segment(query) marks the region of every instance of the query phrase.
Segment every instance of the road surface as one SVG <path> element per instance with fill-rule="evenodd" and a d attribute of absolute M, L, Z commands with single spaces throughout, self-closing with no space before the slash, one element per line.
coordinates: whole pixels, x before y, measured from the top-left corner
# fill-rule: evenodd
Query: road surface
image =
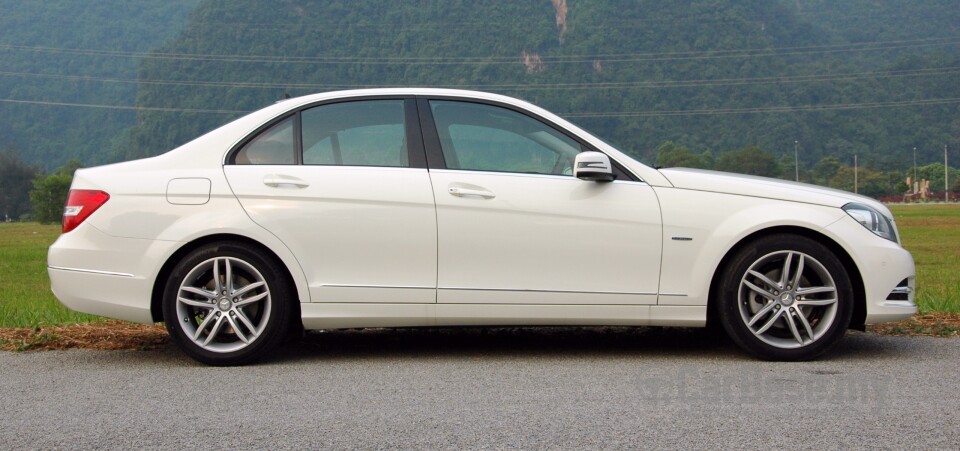
<path fill-rule="evenodd" d="M 0 448 L 105 448 L 110 449 L 159 448 L 267 449 L 288 448 L 511 448 L 532 449 L 789 447 L 794 448 L 880 447 L 885 448 L 956 448 L 960 440 L 960 339 L 889 337 L 853 332 L 826 359 L 804 363 L 772 363 L 750 359 L 729 343 L 702 330 L 597 328 L 507 329 L 356 331 L 315 333 L 259 365 L 236 368 L 202 367 L 171 347 L 149 351 L 69 351 L 14 353 L 0 352 Z"/>

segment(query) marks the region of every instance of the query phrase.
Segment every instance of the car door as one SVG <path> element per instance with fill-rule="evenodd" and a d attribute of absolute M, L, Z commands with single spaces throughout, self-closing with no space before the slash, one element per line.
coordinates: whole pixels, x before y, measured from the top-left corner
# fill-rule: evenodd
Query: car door
<path fill-rule="evenodd" d="M 427 171 L 413 100 L 395 99 L 371 99 L 315 105 L 296 112 L 272 124 L 242 145 L 224 168 L 227 179 L 240 202 L 253 221 L 275 234 L 296 256 L 308 278 L 312 300 L 316 302 L 370 302 L 435 303 L 436 271 L 436 220 L 432 189 Z"/>
<path fill-rule="evenodd" d="M 580 180 L 572 176 L 573 159 L 585 146 L 543 121 L 505 106 L 450 99 L 422 99 L 419 103 L 437 208 L 438 236 L 438 302 L 477 304 L 656 304 L 662 241 L 662 229 L 658 203 L 652 188 L 640 181 L 622 180 L 605 183 Z"/>

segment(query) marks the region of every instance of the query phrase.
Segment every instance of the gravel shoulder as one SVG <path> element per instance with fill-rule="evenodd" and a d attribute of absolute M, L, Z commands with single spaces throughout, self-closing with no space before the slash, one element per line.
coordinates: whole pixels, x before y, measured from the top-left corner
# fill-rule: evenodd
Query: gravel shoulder
<path fill-rule="evenodd" d="M 108 350 L 139 350 L 154 349 L 170 342 L 163 325 L 145 325 L 113 320 L 99 322 L 60 326 L 29 328 L 0 328 L 0 351 L 25 351 L 79 349 Z M 923 315 L 918 315 L 905 321 L 868 326 L 869 332 L 881 335 L 955 337 L 960 337 L 960 313 L 934 313 Z"/>

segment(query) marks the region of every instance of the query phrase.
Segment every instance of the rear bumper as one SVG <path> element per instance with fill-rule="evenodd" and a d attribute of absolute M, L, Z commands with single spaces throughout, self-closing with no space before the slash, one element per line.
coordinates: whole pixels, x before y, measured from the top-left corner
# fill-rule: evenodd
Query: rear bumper
<path fill-rule="evenodd" d="M 54 295 L 67 307 L 75 311 L 152 325 L 151 301 L 154 281 L 160 269 L 158 262 L 163 262 L 176 249 L 178 242 L 123 238 L 109 236 L 85 222 L 71 232 L 60 236 L 48 251 L 48 271 Z"/>
<path fill-rule="evenodd" d="M 150 298 L 152 287 L 143 279 L 128 274 L 100 273 L 82 269 L 54 267 L 48 268 L 52 291 L 62 304 L 75 311 L 146 324 L 153 324 L 150 308 Z"/>

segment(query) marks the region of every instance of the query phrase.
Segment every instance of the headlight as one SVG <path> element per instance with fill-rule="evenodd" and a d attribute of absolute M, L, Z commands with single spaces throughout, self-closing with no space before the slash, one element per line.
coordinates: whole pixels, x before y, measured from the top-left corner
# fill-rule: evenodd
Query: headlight
<path fill-rule="evenodd" d="M 842 207 L 842 209 L 862 225 L 875 234 L 881 237 L 897 243 L 898 241 L 896 230 L 891 219 L 887 217 L 872 207 L 863 204 L 851 203 Z"/>

